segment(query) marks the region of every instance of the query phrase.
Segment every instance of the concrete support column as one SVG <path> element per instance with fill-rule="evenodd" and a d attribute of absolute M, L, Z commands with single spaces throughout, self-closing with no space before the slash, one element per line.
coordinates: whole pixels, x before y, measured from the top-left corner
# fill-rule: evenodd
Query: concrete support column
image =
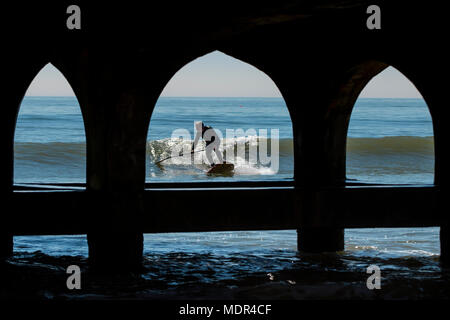
<path fill-rule="evenodd" d="M 330 165 L 327 161 L 326 156 L 315 147 L 311 149 L 309 148 L 313 146 L 319 146 L 321 140 L 310 136 L 311 142 L 302 146 L 303 151 L 303 156 L 298 155 L 304 162 L 297 171 L 303 171 L 297 175 L 302 178 L 296 178 L 296 186 L 297 192 L 296 206 L 299 216 L 300 226 L 297 231 L 298 233 L 298 251 L 316 253 L 325 252 L 342 251 L 344 248 L 344 228 L 334 228 L 330 220 L 333 220 L 333 212 L 323 205 L 321 197 L 321 189 L 332 185 L 333 180 L 323 180 L 326 176 L 331 177 Z M 296 161 L 296 167 L 300 163 Z"/>
<path fill-rule="evenodd" d="M 89 258 L 89 262 L 93 270 L 105 273 L 121 271 L 137 271 L 141 270 L 142 266 L 143 238 L 142 232 L 124 231 L 114 230 L 116 231 L 96 231 L 88 233 Z"/>
<path fill-rule="evenodd" d="M 342 251 L 344 248 L 344 229 L 339 228 L 319 227 L 301 227 L 297 230 L 298 234 L 298 241 L 297 239 L 298 249 L 301 251 L 314 253 Z"/>
<path fill-rule="evenodd" d="M 146 141 L 151 109 L 155 103 L 147 82 L 149 71 L 145 70 L 136 57 L 129 57 L 124 53 L 117 53 L 121 57 L 109 56 L 111 60 L 105 59 L 109 52 L 95 58 L 89 63 L 90 67 L 86 72 L 89 77 L 85 107 L 87 150 L 87 188 L 93 199 L 92 203 L 96 202 L 88 233 L 89 261 L 92 268 L 104 272 L 138 271 L 142 268 L 143 246 L 143 238 L 141 218 L 144 210 L 142 196 L 145 186 Z M 99 65 L 99 69 L 92 67 Z"/>
<path fill-rule="evenodd" d="M 447 224 L 441 226 L 440 231 L 440 259 L 442 264 L 446 266 L 450 266 L 450 227 L 447 222 Z"/>
<path fill-rule="evenodd" d="M 296 210 L 299 215 L 299 227 L 297 230 L 297 247 L 300 252 L 314 253 L 343 251 L 345 246 L 344 238 L 345 232 L 344 228 L 335 227 L 338 225 L 334 211 L 333 206 L 334 199 L 321 192 L 320 187 L 312 185 L 313 186 L 299 186 L 296 195 L 296 201 L 295 206 Z M 305 187 L 309 190 L 304 190 Z"/>
<path fill-rule="evenodd" d="M 7 258 L 13 254 L 13 236 L 9 227 L 10 223 L 9 222 L 9 214 L 12 214 L 13 208 L 9 203 L 9 199 L 11 195 L 11 191 L 6 191 L 2 194 L 6 194 L 6 201 L 3 200 L 4 208 L 10 208 L 10 210 L 6 209 L 7 210 L 2 210 L 2 214 L 0 217 L 0 262 L 6 258 Z"/>
<path fill-rule="evenodd" d="M 345 181 L 345 166 L 346 130 L 347 118 L 338 112 L 329 108 L 331 93 L 327 92 L 322 80 L 332 78 L 333 74 L 327 70 L 309 69 L 307 65 L 299 69 L 307 81 L 296 84 L 297 90 L 291 88 L 292 96 L 284 97 L 291 109 L 291 117 L 293 121 L 294 137 L 296 209 L 299 216 L 298 241 L 298 250 L 313 253 L 340 251 L 344 249 L 344 229 L 335 227 L 336 223 L 332 219 L 333 211 L 322 206 L 321 191 L 326 188 L 343 185 Z"/>
<path fill-rule="evenodd" d="M 418 88 L 422 94 L 429 108 L 433 122 L 435 161 L 435 178 L 434 182 L 439 191 L 437 208 L 441 211 L 442 219 L 440 227 L 440 259 L 442 264 L 447 267 L 450 266 L 450 218 L 448 214 L 448 201 L 450 193 L 450 154 L 448 151 L 448 143 L 450 140 L 450 133 L 448 119 L 446 112 L 441 108 L 447 99 L 446 92 L 446 83 L 433 76 L 433 70 L 436 68 L 442 68 L 440 62 L 445 56 L 440 59 L 438 58 L 434 60 L 436 65 L 427 64 L 416 77 L 414 83 L 419 84 Z"/>
<path fill-rule="evenodd" d="M 323 201 L 333 201 L 333 199 L 329 199 L 320 196 L 320 190 L 312 187 L 313 190 L 304 191 L 302 190 L 297 190 L 297 197 L 295 206 L 297 211 L 300 216 L 299 223 L 299 227 L 297 230 L 297 242 L 298 250 L 302 252 L 314 253 L 327 252 L 335 252 L 344 250 L 344 238 L 345 230 L 342 228 L 335 227 L 336 223 L 332 207 L 327 205 L 323 206 Z"/>
<path fill-rule="evenodd" d="M 14 133 L 16 120 L 23 93 L 20 86 L 14 83 L 10 92 L 3 94 L 3 102 L 5 106 L 1 120 L 0 129 L 0 141 L 2 148 L 2 164 L 0 168 L 0 191 L 4 197 L 3 200 L 4 210 L 2 210 L 0 218 L 0 260 L 7 258 L 13 254 L 13 237 L 9 225 L 9 215 L 13 214 L 13 208 L 9 203 L 12 193 L 13 188 L 14 158 Z M 17 78 L 12 71 L 5 70 L 5 76 L 11 79 Z"/>
<path fill-rule="evenodd" d="M 346 177 L 346 155 L 347 133 L 351 112 L 358 96 L 368 81 L 387 66 L 383 63 L 373 62 L 362 65 L 355 65 L 350 61 L 346 61 L 348 54 L 343 50 L 332 57 L 326 55 L 322 57 L 316 55 L 305 61 L 320 61 L 320 64 L 298 66 L 298 73 L 304 76 L 296 84 L 297 88 L 301 88 L 300 95 L 293 89 L 293 104 L 297 108 L 293 113 L 295 148 L 295 176 L 297 192 L 297 205 L 300 216 L 300 226 L 298 230 L 298 247 L 300 251 L 313 252 L 340 251 L 344 249 L 344 229 L 339 227 L 339 217 L 334 217 L 333 199 L 327 198 L 325 189 L 344 186 Z M 321 50 L 322 43 L 318 43 L 315 52 L 326 53 L 327 49 Z"/>
<path fill-rule="evenodd" d="M 450 139 L 450 133 L 443 114 L 440 114 L 435 111 L 438 114 L 433 115 L 433 121 L 435 145 L 435 184 L 439 189 L 438 206 L 439 210 L 442 210 L 443 221 L 440 227 L 440 255 L 441 263 L 445 266 L 450 266 L 450 219 L 448 215 L 448 202 L 449 194 L 450 170 L 448 164 L 450 161 L 450 156 L 448 152 L 448 142 Z M 445 100 L 444 96 L 442 99 Z"/>
<path fill-rule="evenodd" d="M 120 125 L 116 126 L 117 133 L 99 134 L 89 141 L 88 154 L 88 192 L 92 193 L 93 214 L 88 233 L 89 259 L 90 266 L 94 269 L 103 272 L 139 271 L 142 266 L 143 242 L 140 219 L 143 213 L 142 196 L 145 178 L 145 142 L 140 147 L 136 146 L 142 138 L 137 138 L 135 133 L 128 131 L 128 135 L 124 132 L 130 129 L 135 119 L 131 119 L 129 125 Z M 123 137 L 128 136 L 133 142 L 116 135 L 123 132 Z M 109 114 L 114 116 L 114 111 Z M 143 134 L 145 140 L 146 133 Z"/>
<path fill-rule="evenodd" d="M 1 231 L 3 232 L 0 232 L 0 259 L 3 259 L 8 257 L 12 255 L 13 253 L 13 236 L 9 233 L 5 232 Z"/>
<path fill-rule="evenodd" d="M 142 270 L 143 239 L 143 234 L 141 230 L 140 221 L 143 211 L 143 206 L 142 197 L 136 193 L 108 192 L 107 195 L 95 192 L 92 203 L 97 204 L 92 208 L 95 213 L 92 220 L 87 236 L 89 251 L 89 263 L 92 269 L 98 272 L 107 273 L 137 271 Z"/>

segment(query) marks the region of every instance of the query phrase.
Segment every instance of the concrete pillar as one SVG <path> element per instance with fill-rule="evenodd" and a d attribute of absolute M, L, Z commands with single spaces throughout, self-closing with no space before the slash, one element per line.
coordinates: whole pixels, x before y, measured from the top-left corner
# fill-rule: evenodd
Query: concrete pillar
<path fill-rule="evenodd" d="M 299 251 L 311 253 L 331 252 L 344 251 L 344 239 L 345 229 L 334 227 L 332 222 L 335 218 L 333 217 L 332 208 L 322 204 L 323 201 L 327 201 L 326 197 L 324 198 L 319 195 L 320 191 L 312 186 L 310 190 L 305 191 L 301 190 L 297 190 L 297 197 L 295 206 L 296 210 L 300 216 L 299 223 L 299 227 L 297 230 L 297 247 Z"/>
<path fill-rule="evenodd" d="M 138 271 L 142 268 L 143 245 L 143 235 L 140 222 L 143 212 L 142 195 L 145 185 L 146 137 L 151 114 L 147 111 L 152 109 L 155 101 L 149 101 L 148 97 L 153 97 L 149 93 L 148 80 L 149 72 L 143 69 L 135 57 L 120 56 L 120 58 L 110 55 L 111 61 L 104 58 L 109 52 L 97 57 L 90 57 L 89 68 L 85 70 L 88 80 L 87 92 L 82 91 L 85 96 L 80 102 L 86 101 L 85 107 L 87 151 L 87 190 L 91 194 L 93 217 L 88 230 L 89 261 L 92 268 L 104 272 Z"/>
<path fill-rule="evenodd" d="M 301 227 L 297 230 L 298 234 L 298 249 L 301 251 L 314 253 L 327 252 L 333 252 L 340 251 L 344 250 L 344 229 L 338 228 L 316 227 Z"/>
<path fill-rule="evenodd" d="M 87 132 L 92 132 L 92 136 L 87 136 L 88 146 L 88 190 L 92 195 L 92 203 L 93 216 L 87 236 L 89 249 L 89 264 L 95 270 L 106 272 L 140 271 L 142 265 L 143 243 L 143 234 L 140 228 L 140 218 L 143 212 L 142 198 L 141 196 L 144 189 L 145 169 L 145 144 L 141 140 L 145 141 L 146 133 L 141 132 L 139 138 L 136 131 L 130 130 L 133 126 L 138 127 L 139 125 L 135 118 L 121 114 L 133 106 L 121 106 L 125 109 L 119 112 L 114 109 L 104 113 L 106 119 L 97 125 L 95 129 L 91 127 Z M 93 121 L 90 125 L 95 126 Z M 121 118 L 122 122 L 117 122 Z"/>
<path fill-rule="evenodd" d="M 89 263 L 92 269 L 99 272 L 106 273 L 125 271 L 140 271 L 142 267 L 143 237 L 142 232 L 129 232 L 119 231 L 96 231 L 88 233 L 89 257 Z"/>
<path fill-rule="evenodd" d="M 8 94 L 4 94 L 3 103 L 5 107 L 2 114 L 0 128 L 0 144 L 2 147 L 2 164 L 0 167 L 0 192 L 2 193 L 3 207 L 0 218 L 0 260 L 9 257 L 13 252 L 13 237 L 9 225 L 9 215 L 13 214 L 14 209 L 9 203 L 12 194 L 13 186 L 14 160 L 14 133 L 16 120 L 21 100 L 26 88 L 20 82 L 21 79 L 13 72 L 21 73 L 17 70 L 8 70 L 7 66 L 5 72 L 5 77 L 13 79 Z"/>
<path fill-rule="evenodd" d="M 435 110 L 432 114 L 433 119 L 435 150 L 435 185 L 439 189 L 438 204 L 438 208 L 442 211 L 443 221 L 440 227 L 440 255 L 441 263 L 445 266 L 450 266 L 450 219 L 447 213 L 448 209 L 449 187 L 450 177 L 450 172 L 448 164 L 450 161 L 450 156 L 448 150 L 448 142 L 450 139 L 450 132 L 448 132 L 448 126 L 445 121 L 446 117 L 441 113 L 439 113 Z M 446 100 L 443 96 L 442 101 Z M 440 101 L 437 99 L 436 104 Z"/>
<path fill-rule="evenodd" d="M 13 253 L 13 237 L 10 233 L 6 232 L 0 232 L 0 259 L 3 259 L 8 257 L 12 255 Z"/>
<path fill-rule="evenodd" d="M 440 227 L 440 257 L 441 263 L 445 266 L 450 266 L 450 225 L 446 224 Z"/>
<path fill-rule="evenodd" d="M 89 264 L 92 270 L 103 273 L 128 272 L 132 271 L 135 272 L 142 270 L 143 238 L 143 234 L 140 228 L 140 218 L 143 212 L 142 197 L 134 193 L 108 192 L 107 194 L 99 192 L 93 192 L 91 201 L 92 205 L 93 217 L 89 227 L 87 237 L 89 252 Z"/>
<path fill-rule="evenodd" d="M 419 72 L 414 79 L 414 83 L 418 88 L 426 101 L 430 111 L 433 123 L 435 161 L 435 186 L 439 189 L 437 209 L 441 211 L 443 221 L 440 226 L 440 259 L 442 264 L 447 267 L 450 266 L 450 219 L 448 213 L 449 185 L 450 187 L 450 154 L 448 151 L 448 144 L 450 137 L 448 118 L 442 106 L 447 103 L 446 88 L 446 83 L 439 78 L 433 76 L 433 70 L 440 67 L 441 63 L 446 57 L 442 55 L 441 59 L 437 58 L 433 60 L 436 65 L 428 63 L 421 69 L 417 70 L 417 66 L 412 70 Z"/>
<path fill-rule="evenodd" d="M 288 105 L 291 109 L 291 115 L 293 122 L 295 165 L 296 209 L 299 215 L 298 242 L 298 250 L 306 252 L 319 252 L 340 251 L 344 249 L 344 228 L 333 227 L 338 224 L 329 222 L 327 209 L 322 206 L 320 198 L 321 189 L 344 185 L 345 179 L 346 137 L 348 118 L 346 112 L 343 108 L 330 105 L 335 101 L 332 96 L 336 94 L 336 85 L 333 80 L 338 72 L 333 69 L 333 61 L 328 65 L 297 65 L 298 74 L 302 74 L 302 78 L 294 79 L 295 87 L 287 89 L 288 94 L 284 96 Z M 326 78 L 329 83 L 323 83 Z M 290 61 L 293 66 L 296 62 Z M 311 61 L 315 60 L 311 56 Z M 317 61 L 322 61 L 319 57 Z"/>
<path fill-rule="evenodd" d="M 296 183 L 297 195 L 296 204 L 297 210 L 300 215 L 300 226 L 298 230 L 298 251 L 315 253 L 340 251 L 344 249 L 344 229 L 340 228 L 334 228 L 327 223 L 324 218 L 327 214 L 321 204 L 321 200 L 317 200 L 321 189 L 326 187 L 338 185 L 344 183 L 345 173 L 342 166 L 345 162 L 341 162 L 343 154 L 339 154 L 339 150 L 330 151 L 326 138 L 321 134 L 326 131 L 316 130 L 310 126 L 303 123 L 305 126 L 298 135 L 297 139 L 302 139 L 301 144 L 295 146 L 299 149 L 296 153 Z M 318 125 L 318 120 L 310 122 Z"/>

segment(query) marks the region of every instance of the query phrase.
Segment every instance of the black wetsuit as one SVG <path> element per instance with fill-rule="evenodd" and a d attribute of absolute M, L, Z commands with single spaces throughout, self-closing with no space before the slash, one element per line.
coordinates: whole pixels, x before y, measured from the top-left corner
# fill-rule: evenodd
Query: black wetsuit
<path fill-rule="evenodd" d="M 211 140 L 207 141 L 204 139 L 204 135 L 206 131 L 211 129 L 215 132 L 213 128 L 210 126 L 202 126 L 202 130 L 201 137 L 204 141 L 205 140 L 206 146 L 207 147 L 216 140 L 216 139 L 215 135 L 211 135 L 210 139 Z M 220 161 L 220 163 L 223 163 L 222 157 L 221 156 L 216 149 L 216 147 L 214 147 L 213 150 L 217 155 Z M 214 162 L 213 162 L 211 157 L 208 153 L 207 156 L 207 157 L 211 164 L 211 166 L 214 166 Z M 192 151 L 190 152 L 194 152 L 194 148 L 196 143 L 195 141 L 192 146 Z M 197 137 L 194 139 L 197 140 Z"/>
<path fill-rule="evenodd" d="M 203 126 L 202 129 L 202 139 L 204 136 L 204 134 L 207 130 L 212 129 L 214 129 L 210 126 Z M 212 136 L 211 137 L 210 141 L 204 141 L 206 142 L 206 146 L 208 146 L 210 144 L 215 141 L 215 137 L 214 135 Z"/>

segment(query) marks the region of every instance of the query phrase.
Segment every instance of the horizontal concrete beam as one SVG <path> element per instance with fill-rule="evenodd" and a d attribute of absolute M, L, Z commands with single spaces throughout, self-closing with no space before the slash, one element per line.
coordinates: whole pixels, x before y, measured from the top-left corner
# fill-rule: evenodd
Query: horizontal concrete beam
<path fill-rule="evenodd" d="M 144 222 L 147 232 L 182 231 L 207 231 L 230 230 L 255 230 L 278 229 L 295 229 L 298 225 L 294 208 L 294 189 L 286 187 L 278 188 L 257 188 L 203 189 L 180 189 L 176 190 L 164 189 L 146 190 L 145 205 L 147 211 L 152 210 L 153 214 L 144 216 Z"/>
<path fill-rule="evenodd" d="M 185 184 L 180 188 L 161 188 L 152 184 L 143 194 L 143 211 L 139 217 L 141 231 L 145 233 L 235 230 L 258 230 L 297 229 L 300 225 L 300 221 L 308 221 L 308 226 L 315 227 L 367 228 L 374 227 L 411 227 L 440 226 L 444 217 L 443 210 L 438 204 L 439 190 L 435 187 L 385 187 L 365 186 L 323 189 L 319 191 L 301 190 L 286 186 L 268 187 L 198 188 L 199 184 L 189 189 Z M 101 194 L 82 191 L 47 190 L 43 191 L 22 189 L 9 194 L 6 208 L 12 208 L 1 213 L 2 228 L 16 235 L 83 234 L 99 225 L 111 214 L 102 204 L 109 198 Z M 313 204 L 314 212 L 299 212 L 294 204 L 307 201 Z M 301 219 L 304 215 L 309 215 L 308 219 Z"/>
<path fill-rule="evenodd" d="M 42 235 L 65 234 L 83 234 L 87 233 L 88 217 L 96 213 L 88 208 L 90 195 L 86 192 L 82 191 L 55 191 L 20 191 L 14 192 L 8 196 L 8 201 L 7 210 L 2 210 L 2 222 L 3 228 L 15 235 Z"/>
<path fill-rule="evenodd" d="M 327 225 L 348 228 L 393 227 L 419 227 L 440 226 L 444 218 L 444 213 L 446 210 L 439 205 L 440 190 L 435 187 L 402 187 L 398 186 L 394 187 L 378 186 L 367 187 L 361 186 L 354 187 L 338 188 L 321 190 L 317 195 L 316 201 L 317 213 L 317 219 L 320 220 L 319 226 Z"/>

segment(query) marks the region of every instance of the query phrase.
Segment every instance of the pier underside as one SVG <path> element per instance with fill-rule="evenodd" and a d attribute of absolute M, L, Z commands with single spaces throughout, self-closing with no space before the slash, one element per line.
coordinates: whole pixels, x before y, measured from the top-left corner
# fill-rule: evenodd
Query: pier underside
<path fill-rule="evenodd" d="M 309 252 L 338 251 L 344 249 L 344 228 L 409 227 L 441 226 L 441 260 L 450 262 L 449 210 L 450 154 L 447 149 L 450 141 L 450 119 L 443 114 L 448 108 L 448 81 L 443 81 L 437 74 L 448 75 L 448 48 L 440 44 L 448 38 L 446 13 L 425 4 L 417 5 L 404 1 L 377 3 L 383 9 L 381 30 L 369 30 L 366 25 L 368 1 L 349 1 L 321 1 L 319 5 L 301 1 L 250 2 L 227 1 L 219 11 L 202 2 L 187 2 L 180 6 L 164 5 L 149 7 L 82 4 L 82 25 L 80 30 L 68 30 L 66 24 L 68 3 L 39 2 L 24 9 L 22 4 L 11 7 L 1 21 L 13 32 L 5 34 L 1 41 L 5 56 L 2 76 L 9 81 L 3 88 L 0 123 L 3 164 L 0 169 L 0 193 L 4 202 L 0 220 L 0 257 L 6 257 L 13 252 L 13 235 L 42 235 L 87 234 L 90 260 L 94 266 L 108 265 L 127 269 L 139 267 L 143 248 L 143 233 L 234 230 L 298 229 L 298 249 Z M 294 146 L 294 175 L 292 181 L 276 182 L 197 183 L 145 183 L 146 142 L 150 119 L 156 102 L 166 84 L 177 71 L 191 61 L 214 50 L 218 50 L 250 64 L 267 74 L 280 89 L 292 119 Z M 435 182 L 431 186 L 350 184 L 346 182 L 346 148 L 348 124 L 355 101 L 367 83 L 387 66 L 394 66 L 411 80 L 424 97 L 433 120 L 435 156 Z M 80 105 L 86 132 L 86 183 L 50 185 L 38 184 L 14 185 L 14 138 L 16 121 L 22 99 L 35 74 L 49 61 L 62 72 L 74 90 Z M 202 207 L 192 205 L 193 198 L 202 200 Z"/>

